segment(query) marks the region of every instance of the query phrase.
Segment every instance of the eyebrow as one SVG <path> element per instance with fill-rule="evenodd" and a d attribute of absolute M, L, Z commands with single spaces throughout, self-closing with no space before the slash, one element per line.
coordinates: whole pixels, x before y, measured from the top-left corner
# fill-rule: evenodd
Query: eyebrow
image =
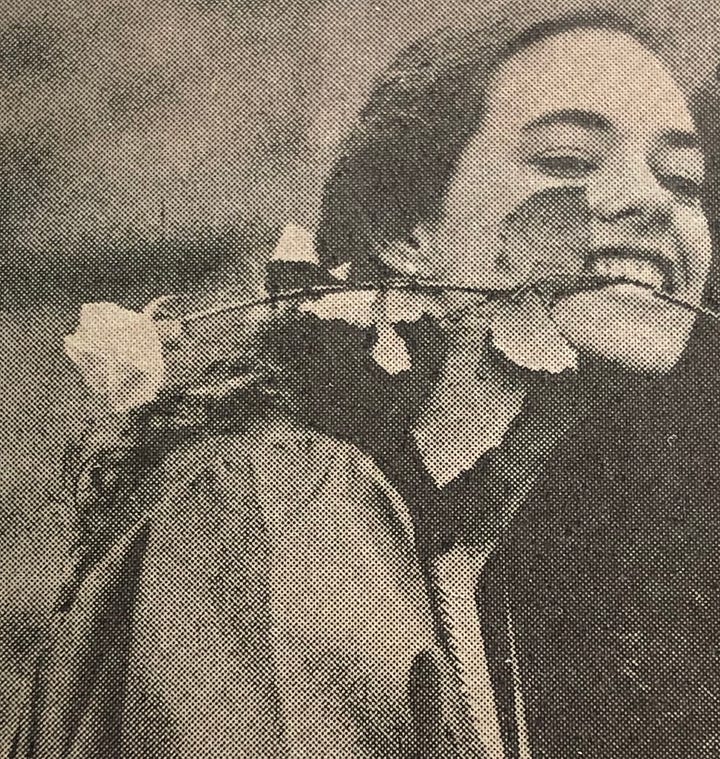
<path fill-rule="evenodd" d="M 597 131 L 606 132 L 612 131 L 612 126 L 608 119 L 600 114 L 594 112 L 576 109 L 562 109 L 549 112 L 541 116 L 530 122 L 523 127 L 524 130 L 531 130 L 548 126 L 558 125 L 569 125 Z"/>

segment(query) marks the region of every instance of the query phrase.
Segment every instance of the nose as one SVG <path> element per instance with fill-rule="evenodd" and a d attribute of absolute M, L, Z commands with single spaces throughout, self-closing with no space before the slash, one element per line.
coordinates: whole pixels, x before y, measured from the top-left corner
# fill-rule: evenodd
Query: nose
<path fill-rule="evenodd" d="M 592 216 L 600 222 L 622 222 L 641 232 L 664 228 L 670 225 L 672 218 L 672 196 L 660 183 L 651 169 L 643 159 L 632 160 L 625 159 L 610 162 L 590 178 L 586 185 L 587 200 Z"/>

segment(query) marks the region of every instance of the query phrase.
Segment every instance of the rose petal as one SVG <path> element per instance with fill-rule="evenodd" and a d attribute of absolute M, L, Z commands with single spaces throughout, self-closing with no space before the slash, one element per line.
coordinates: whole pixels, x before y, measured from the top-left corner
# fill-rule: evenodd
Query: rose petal
<path fill-rule="evenodd" d="M 355 291 L 351 292 L 331 293 L 317 299 L 303 302 L 298 305 L 298 310 L 307 313 L 311 313 L 321 319 L 328 320 L 340 320 L 361 327 L 369 327 L 374 323 L 376 315 L 375 306 L 378 292 L 372 291 Z"/>
<path fill-rule="evenodd" d="M 293 223 L 289 223 L 285 227 L 270 260 L 272 261 L 301 262 L 317 265 L 321 264 L 315 248 L 314 236 L 307 230 Z"/>
<path fill-rule="evenodd" d="M 405 341 L 400 337 L 392 326 L 388 324 L 380 324 L 376 326 L 377 338 L 371 355 L 378 365 L 390 374 L 394 375 L 411 369 L 411 358 Z"/>
<path fill-rule="evenodd" d="M 108 357 L 100 352 L 88 341 L 80 335 L 67 335 L 64 339 L 65 351 L 69 358 L 78 368 L 86 384 L 97 394 L 103 394 L 107 392 L 108 378 Z"/>
<path fill-rule="evenodd" d="M 75 333 L 66 337 L 64 342 L 67 355 L 78 367 L 86 382 L 96 393 L 107 394 L 111 405 L 115 411 L 125 411 L 153 400 L 164 381 L 165 369 L 161 342 L 156 323 L 149 314 L 132 311 L 111 303 L 84 304 L 81 310 L 79 326 Z"/>
<path fill-rule="evenodd" d="M 491 324 L 491 336 L 492 344 L 509 359 L 518 365 L 534 371 L 544 371 L 556 374 L 568 370 L 577 369 L 577 354 L 553 320 L 547 309 L 539 298 L 531 293 L 519 303 L 509 303 L 499 307 L 492 317 Z"/>
<path fill-rule="evenodd" d="M 75 335 L 92 344 L 95 349 L 135 364 L 142 369 L 148 355 L 155 354 L 161 347 L 155 323 L 149 315 L 129 310 L 111 303 L 94 303 L 82 305 L 79 325 Z"/>
<path fill-rule="evenodd" d="M 174 300 L 177 300 L 177 296 L 173 295 L 169 295 L 165 294 L 152 300 L 142 309 L 142 313 L 155 319 L 158 313 L 165 305 Z"/>
<path fill-rule="evenodd" d="M 164 380 L 164 371 L 150 372 L 133 371 L 124 366 L 110 366 L 108 386 L 108 399 L 113 410 L 117 413 L 123 413 L 151 402 L 155 400 Z"/>
<path fill-rule="evenodd" d="M 92 340 L 95 345 L 110 345 L 114 343 L 116 334 L 118 330 L 118 324 L 132 322 L 132 316 L 135 312 L 129 311 L 113 303 L 100 302 L 83 304 L 81 308 L 77 332 Z"/>

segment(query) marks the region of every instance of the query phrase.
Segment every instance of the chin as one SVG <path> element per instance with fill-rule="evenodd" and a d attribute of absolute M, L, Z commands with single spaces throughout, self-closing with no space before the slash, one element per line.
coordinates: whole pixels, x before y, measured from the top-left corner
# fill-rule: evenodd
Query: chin
<path fill-rule="evenodd" d="M 560 298 L 552 308 L 552 316 L 565 338 L 582 353 L 605 360 L 631 371 L 646 373 L 666 373 L 672 370 L 684 352 L 696 319 L 696 314 L 680 306 L 659 299 L 646 289 L 629 284 L 614 284 L 599 290 L 574 293 Z"/>

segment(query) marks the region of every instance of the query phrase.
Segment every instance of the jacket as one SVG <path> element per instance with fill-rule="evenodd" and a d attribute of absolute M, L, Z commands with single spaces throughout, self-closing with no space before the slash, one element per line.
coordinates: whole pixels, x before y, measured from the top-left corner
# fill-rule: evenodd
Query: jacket
<path fill-rule="evenodd" d="M 334 757 L 485 757 L 452 659 L 438 642 L 435 618 L 413 545 L 413 529 L 403 502 L 374 464 L 354 447 L 277 417 L 239 435 L 218 436 L 179 449 L 163 463 L 160 491 L 147 499 L 145 514 L 117 540 L 86 576 L 70 605 L 58 617 L 37 668 L 33 689 L 11 752 L 12 759 L 88 759 L 92 757 Z"/>

